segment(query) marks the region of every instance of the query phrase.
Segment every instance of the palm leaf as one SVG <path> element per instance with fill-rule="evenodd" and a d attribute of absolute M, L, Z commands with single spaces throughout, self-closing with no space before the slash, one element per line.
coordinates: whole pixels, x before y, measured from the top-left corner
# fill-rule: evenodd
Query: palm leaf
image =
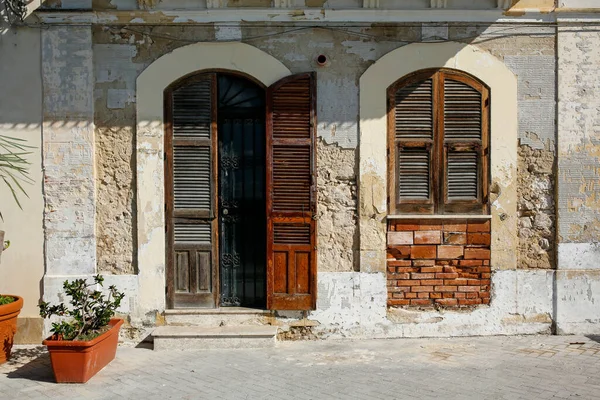
<path fill-rule="evenodd" d="M 34 182 L 29 175 L 29 168 L 31 164 L 25 157 L 33 152 L 27 150 L 34 148 L 26 144 L 26 140 L 8 136 L 0 135 L 0 180 L 8 187 L 17 206 L 22 210 L 22 206 L 18 196 L 22 195 L 29 197 L 22 183 L 26 183 L 30 184 Z M 0 219 L 4 219 L 0 211 Z"/>

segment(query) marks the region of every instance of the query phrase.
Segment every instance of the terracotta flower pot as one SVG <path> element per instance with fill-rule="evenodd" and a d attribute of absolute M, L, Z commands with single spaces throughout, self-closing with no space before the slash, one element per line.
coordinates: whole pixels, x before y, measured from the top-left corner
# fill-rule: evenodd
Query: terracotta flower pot
<path fill-rule="evenodd" d="M 6 362 L 10 357 L 12 346 L 13 346 L 14 336 L 17 330 L 17 318 L 23 306 L 23 300 L 21 297 L 13 295 L 2 295 L 16 298 L 14 302 L 4 305 L 0 305 L 0 364 Z"/>
<path fill-rule="evenodd" d="M 115 357 L 117 348 L 120 328 L 123 323 L 123 319 L 111 319 L 109 325 L 111 328 L 106 332 L 92 340 L 88 341 L 71 341 L 46 339 L 42 342 L 48 349 L 55 378 L 57 383 L 85 383 L 93 376 L 112 361 Z"/>

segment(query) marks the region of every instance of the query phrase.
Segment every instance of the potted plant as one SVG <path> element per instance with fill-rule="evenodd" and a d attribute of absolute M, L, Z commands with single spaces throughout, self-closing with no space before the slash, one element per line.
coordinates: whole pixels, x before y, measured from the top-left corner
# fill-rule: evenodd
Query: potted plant
<path fill-rule="evenodd" d="M 68 309 L 63 303 L 52 305 L 42 301 L 39 306 L 41 317 L 48 318 L 55 316 L 72 318 L 68 320 L 62 320 L 52 323 L 52 335 L 42 342 L 48 349 L 56 382 L 61 383 L 85 383 L 115 358 L 120 328 L 123 323 L 123 319 L 117 319 L 113 317 L 125 294 L 118 291 L 113 284 L 108 289 L 108 295 L 92 288 L 98 285 L 102 288 L 104 278 L 100 275 L 95 275 L 93 283 L 88 284 L 85 279 L 77 279 L 70 282 L 65 280 L 63 287 L 65 294 L 71 298 L 70 303 L 73 309 Z"/>
<path fill-rule="evenodd" d="M 28 196 L 21 184 L 23 182 L 30 182 L 32 181 L 27 174 L 30 163 L 23 157 L 29 153 L 26 150 L 31 147 L 24 144 L 25 140 L 0 135 L 0 180 L 8 187 L 17 205 L 22 208 L 18 196 L 21 193 Z M 17 327 L 17 317 L 23 306 L 23 300 L 20 296 L 3 294 L 0 293 L 0 364 L 8 360 L 11 352 Z M 10 242 L 4 240 L 5 232 L 0 229 L 0 258 L 3 251 L 8 248 Z M 0 211 L 0 220 L 4 219 Z"/>

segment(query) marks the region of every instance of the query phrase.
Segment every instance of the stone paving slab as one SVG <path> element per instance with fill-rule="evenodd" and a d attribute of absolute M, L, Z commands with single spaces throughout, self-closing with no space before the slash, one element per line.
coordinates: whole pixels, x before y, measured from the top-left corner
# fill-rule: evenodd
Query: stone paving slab
<path fill-rule="evenodd" d="M 16 346 L 12 360 L 0 367 L 0 399 L 152 399 L 455 399 L 600 399 L 600 337 L 566 336 L 515 336 L 463 338 L 281 342 L 274 348 L 262 349 L 207 350 L 154 352 L 148 347 L 136 348 L 121 346 L 114 361 L 86 384 L 54 384 L 48 355 L 42 346 Z"/>

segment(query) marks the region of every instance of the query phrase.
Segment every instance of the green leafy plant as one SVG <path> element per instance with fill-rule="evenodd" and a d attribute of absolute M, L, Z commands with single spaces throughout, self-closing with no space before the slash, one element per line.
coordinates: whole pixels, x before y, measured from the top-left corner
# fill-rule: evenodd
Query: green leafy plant
<path fill-rule="evenodd" d="M 14 297 L 10 296 L 4 296 L 0 295 L 0 305 L 4 305 L 9 304 L 15 301 L 16 300 Z"/>
<path fill-rule="evenodd" d="M 25 144 L 26 140 L 2 135 L 0 135 L 0 179 L 9 189 L 17 205 L 22 209 L 22 206 L 19 199 L 19 195 L 23 195 L 28 196 L 21 183 L 32 183 L 33 181 L 28 174 L 29 167 L 31 163 L 24 157 L 32 152 L 27 151 L 33 147 Z M 3 219 L 2 213 L 0 211 L 0 219 Z"/>
<path fill-rule="evenodd" d="M 104 332 L 125 294 L 118 291 L 114 285 L 109 286 L 107 296 L 100 291 L 91 289 L 97 285 L 103 286 L 104 278 L 100 275 L 95 275 L 93 283 L 87 283 L 85 279 L 77 279 L 70 282 L 65 280 L 63 287 L 65 294 L 71 298 L 70 303 L 73 309 L 68 309 L 63 302 L 55 306 L 42 301 L 39 306 L 41 317 L 48 318 L 52 316 L 71 317 L 70 319 L 52 323 L 53 340 L 79 340 L 83 341 L 90 340 Z"/>

